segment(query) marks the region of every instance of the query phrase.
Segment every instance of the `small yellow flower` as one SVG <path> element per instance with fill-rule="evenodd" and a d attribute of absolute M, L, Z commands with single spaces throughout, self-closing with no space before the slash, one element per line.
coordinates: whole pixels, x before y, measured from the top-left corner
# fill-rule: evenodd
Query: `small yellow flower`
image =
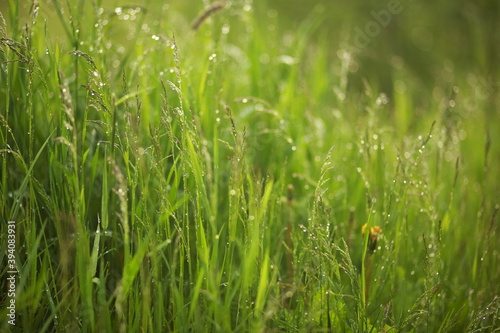
<path fill-rule="evenodd" d="M 371 227 L 370 228 L 370 235 L 376 236 L 382 233 L 382 228 L 378 226 L 373 226 Z M 362 227 L 362 233 L 364 236 L 367 226 L 368 223 L 365 223 Z"/>
<path fill-rule="evenodd" d="M 369 248 L 370 253 L 372 253 L 375 251 L 377 243 L 379 236 L 382 232 L 382 228 L 379 226 L 371 226 L 369 229 L 368 250 Z M 364 236 L 368 225 L 368 223 L 366 223 L 362 226 L 361 231 Z"/>

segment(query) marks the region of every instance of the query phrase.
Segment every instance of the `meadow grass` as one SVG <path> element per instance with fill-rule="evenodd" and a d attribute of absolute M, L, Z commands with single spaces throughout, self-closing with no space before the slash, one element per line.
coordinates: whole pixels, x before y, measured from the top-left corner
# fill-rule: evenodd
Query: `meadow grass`
<path fill-rule="evenodd" d="M 402 14 L 358 53 L 338 46 L 353 39 L 343 30 L 333 37 L 330 7 L 317 6 L 297 21 L 271 8 L 271 3 L 235 0 L 231 3 L 185 2 L 108 7 L 103 1 L 52 1 L 23 4 L 14 0 L 1 7 L 0 30 L 1 55 L 0 122 L 2 249 L 7 249 L 7 220 L 16 222 L 16 326 L 7 323 L 7 251 L 2 251 L 0 330 L 7 332 L 274 332 L 492 332 L 500 330 L 500 258 L 498 237 L 500 129 L 495 45 L 481 36 L 495 24 L 471 10 L 468 23 L 480 23 L 468 38 L 474 43 L 466 52 L 475 62 L 445 56 L 453 43 L 439 36 L 429 59 L 411 58 L 413 50 L 393 51 L 416 31 L 416 43 L 425 49 L 427 44 L 409 16 L 425 9 L 418 3 Z M 351 10 L 361 27 L 371 9 Z M 436 4 L 434 18 L 459 6 Z M 498 5 L 488 7 L 494 20 Z M 386 50 L 390 39 L 396 43 Z"/>

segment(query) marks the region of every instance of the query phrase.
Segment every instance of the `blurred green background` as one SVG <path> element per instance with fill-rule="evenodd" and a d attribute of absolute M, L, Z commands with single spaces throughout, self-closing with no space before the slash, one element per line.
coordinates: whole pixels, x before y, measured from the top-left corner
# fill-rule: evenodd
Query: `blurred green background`
<path fill-rule="evenodd" d="M 356 27 L 364 31 L 369 21 L 376 21 L 372 13 L 386 10 L 392 2 L 401 8 L 401 12 L 392 16 L 388 25 L 380 29 L 380 33 L 373 37 L 367 47 L 361 51 L 359 59 L 359 72 L 366 76 L 372 75 L 379 76 L 382 68 L 390 72 L 392 58 L 399 55 L 415 77 L 424 80 L 436 79 L 436 71 L 446 66 L 451 67 L 458 73 L 472 69 L 480 74 L 496 76 L 498 71 L 496 64 L 500 59 L 500 2 L 494 0 L 430 1 L 421 0 L 363 1 L 339 1 L 317 0 L 307 1 L 291 0 L 221 1 L 193 0 L 183 1 L 111 0 L 95 2 L 111 14 L 117 8 L 142 7 L 159 21 L 165 18 L 165 11 L 183 13 L 185 24 L 190 25 L 202 11 L 214 3 L 230 3 L 221 15 L 230 16 L 238 8 L 247 4 L 259 14 L 264 29 L 276 30 L 275 17 L 278 17 L 280 37 L 283 38 L 315 11 L 322 20 L 314 35 L 325 37 L 333 53 L 344 43 L 353 43 Z M 41 9 L 53 38 L 58 38 L 57 31 L 63 36 L 64 32 L 53 8 L 53 1 L 42 0 Z M 0 4 L 0 10 L 7 14 L 9 6 L 19 6 L 19 17 L 27 17 L 31 5 L 30 1 L 15 1 L 2 0 Z M 171 30 L 179 30 L 188 26 L 177 26 L 172 21 Z M 82 9 L 89 10 L 89 6 L 84 6 L 84 1 L 80 1 Z M 4 14 L 9 27 L 11 23 L 8 16 Z M 60 5 L 64 7 L 64 0 Z M 116 32 L 118 39 L 120 33 Z M 25 22 L 21 19 L 17 22 Z"/>

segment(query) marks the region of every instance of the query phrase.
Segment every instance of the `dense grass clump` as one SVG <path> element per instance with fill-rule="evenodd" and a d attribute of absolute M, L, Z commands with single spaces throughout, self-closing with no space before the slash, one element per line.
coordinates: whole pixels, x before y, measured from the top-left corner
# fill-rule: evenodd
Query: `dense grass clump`
<path fill-rule="evenodd" d="M 499 48 L 499 5 L 494 1 L 445 3 L 401 2 L 397 10 L 375 1 L 351 4 L 320 3 L 308 8 L 301 2 L 235 0 L 231 2 L 187 1 L 139 1 L 137 6 L 122 1 L 12 1 L 0 5 L 0 168 L 1 262 L 0 331 L 10 332 L 492 332 L 500 330 L 500 248 L 498 240 L 500 189 Z M 15 222 L 16 318 L 14 327 L 8 321 L 8 221 Z"/>

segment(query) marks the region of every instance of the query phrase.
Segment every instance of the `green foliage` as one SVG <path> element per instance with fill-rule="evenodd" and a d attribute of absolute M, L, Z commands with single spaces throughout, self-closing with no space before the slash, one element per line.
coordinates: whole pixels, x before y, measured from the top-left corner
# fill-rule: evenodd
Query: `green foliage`
<path fill-rule="evenodd" d="M 86 332 L 268 332 L 491 332 L 499 330 L 500 252 L 498 237 L 500 134 L 497 53 L 499 5 L 492 1 L 431 4 L 404 2 L 402 11 L 392 15 L 386 26 L 375 19 L 388 5 L 371 2 L 348 4 L 321 3 L 314 7 L 278 2 L 169 2 L 151 1 L 146 5 L 111 6 L 103 1 L 52 1 L 25 3 L 14 1 L 0 5 L 0 144 L 1 248 L 7 249 L 7 220 L 16 222 L 16 327 L 7 323 L 7 296 L 0 303 L 0 331 L 19 332 L 81 331 Z M 363 48 L 356 44 L 356 27 L 369 29 L 369 23 L 380 27 Z M 465 36 L 453 15 L 458 15 L 475 28 Z M 455 53 L 457 42 L 468 46 L 465 54 Z M 424 12 L 431 16 L 415 23 L 414 14 Z M 6 251 L 0 252 L 0 261 L 7 263 Z M 2 294 L 7 288 L 6 278 L 1 278 Z M 8 276 L 6 263 L 0 276 Z M 431 33 L 445 28 L 448 34 Z"/>

